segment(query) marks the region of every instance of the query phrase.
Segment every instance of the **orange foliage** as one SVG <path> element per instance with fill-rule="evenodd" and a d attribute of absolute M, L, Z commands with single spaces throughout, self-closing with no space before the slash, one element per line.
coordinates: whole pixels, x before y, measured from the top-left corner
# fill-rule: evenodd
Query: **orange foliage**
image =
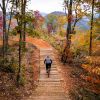
<path fill-rule="evenodd" d="M 93 77 L 89 76 L 80 75 L 80 77 L 86 81 L 92 82 L 93 83 L 100 84 L 100 79 L 94 79 Z"/>
<path fill-rule="evenodd" d="M 100 68 L 98 66 L 94 67 L 93 67 L 88 64 L 82 64 L 82 68 L 89 72 L 93 74 L 100 75 Z"/>

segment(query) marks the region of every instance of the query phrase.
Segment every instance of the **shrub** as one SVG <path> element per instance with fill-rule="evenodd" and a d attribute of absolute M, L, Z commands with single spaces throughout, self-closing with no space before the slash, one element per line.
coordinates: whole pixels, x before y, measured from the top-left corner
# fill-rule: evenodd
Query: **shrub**
<path fill-rule="evenodd" d="M 12 56 L 11 60 L 8 60 L 6 57 L 3 61 L 3 59 L 0 60 L 0 71 L 2 71 L 10 73 L 14 73 L 18 70 L 17 69 L 18 66 L 16 61 Z"/>

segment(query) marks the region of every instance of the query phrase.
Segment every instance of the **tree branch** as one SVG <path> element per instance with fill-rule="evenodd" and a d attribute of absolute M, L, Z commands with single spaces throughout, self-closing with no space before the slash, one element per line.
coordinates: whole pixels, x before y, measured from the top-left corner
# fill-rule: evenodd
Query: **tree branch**
<path fill-rule="evenodd" d="M 7 0 L 6 7 L 7 8 L 9 0 Z"/>
<path fill-rule="evenodd" d="M 3 11 L 3 8 L 0 2 L 0 7 Z"/>

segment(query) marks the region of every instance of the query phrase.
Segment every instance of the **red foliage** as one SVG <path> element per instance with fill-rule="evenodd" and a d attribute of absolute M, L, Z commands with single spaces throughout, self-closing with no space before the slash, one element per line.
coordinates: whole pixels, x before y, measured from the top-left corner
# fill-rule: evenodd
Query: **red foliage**
<path fill-rule="evenodd" d="M 37 10 L 35 11 L 34 12 L 35 20 L 33 20 L 33 23 L 36 28 L 39 27 L 40 23 L 42 23 L 44 21 L 44 17 L 42 16 L 38 10 Z"/>
<path fill-rule="evenodd" d="M 53 29 L 52 24 L 48 23 L 50 24 L 47 24 L 48 33 L 51 33 Z"/>

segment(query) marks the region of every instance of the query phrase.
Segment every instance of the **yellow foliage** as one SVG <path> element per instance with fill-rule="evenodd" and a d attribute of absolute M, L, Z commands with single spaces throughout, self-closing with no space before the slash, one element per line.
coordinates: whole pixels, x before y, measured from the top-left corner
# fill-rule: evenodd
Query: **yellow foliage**
<path fill-rule="evenodd" d="M 98 75 L 100 75 L 100 68 L 98 67 L 97 67 L 93 69 L 92 72 Z"/>
<path fill-rule="evenodd" d="M 57 19 L 58 24 L 62 26 L 63 25 L 65 24 L 67 20 L 66 16 L 58 16 Z"/>
<path fill-rule="evenodd" d="M 91 73 L 98 75 L 100 75 L 100 67 L 98 66 L 94 67 L 89 65 L 90 64 L 82 64 L 82 68 L 86 70 Z"/>

